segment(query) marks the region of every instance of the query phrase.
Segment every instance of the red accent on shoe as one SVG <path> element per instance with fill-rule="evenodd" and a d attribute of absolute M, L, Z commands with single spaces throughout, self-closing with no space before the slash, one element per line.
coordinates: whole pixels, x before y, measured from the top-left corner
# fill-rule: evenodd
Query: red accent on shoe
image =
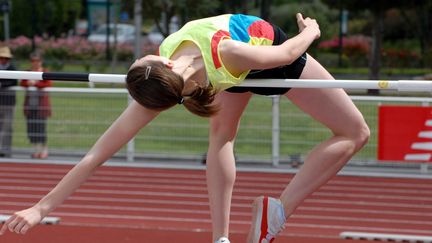
<path fill-rule="evenodd" d="M 262 216 L 261 219 L 261 232 L 259 240 L 259 243 L 264 239 L 266 239 L 268 228 L 267 217 L 268 201 L 268 197 L 264 197 L 263 200 Z"/>
<path fill-rule="evenodd" d="M 39 158 L 41 159 L 45 159 L 48 158 L 48 153 L 47 152 L 43 152 L 39 154 Z"/>

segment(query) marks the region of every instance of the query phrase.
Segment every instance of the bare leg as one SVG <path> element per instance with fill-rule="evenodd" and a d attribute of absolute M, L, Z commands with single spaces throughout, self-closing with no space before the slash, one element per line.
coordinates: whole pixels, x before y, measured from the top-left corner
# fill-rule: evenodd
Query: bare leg
<path fill-rule="evenodd" d="M 286 95 L 292 102 L 313 118 L 329 128 L 333 133 L 333 137 L 316 146 L 309 154 L 300 170 L 283 192 L 280 198 L 284 206 L 286 216 L 289 217 L 304 199 L 333 177 L 347 162 L 367 141 L 370 133 L 368 127 L 361 114 L 344 91 L 341 89 L 292 89 Z M 300 78 L 307 79 L 334 79 L 316 60 L 308 55 L 308 61 Z"/>
<path fill-rule="evenodd" d="M 222 92 L 217 97 L 215 102 L 220 104 L 221 109 L 215 116 L 210 119 L 210 129 L 209 148 L 207 156 L 207 182 L 212 222 L 213 230 L 213 242 L 223 236 L 228 237 L 229 227 L 229 221 L 231 201 L 236 172 L 234 155 L 233 151 L 234 141 L 239 125 L 240 117 L 246 106 L 251 96 L 250 93 L 235 94 L 226 92 Z"/>

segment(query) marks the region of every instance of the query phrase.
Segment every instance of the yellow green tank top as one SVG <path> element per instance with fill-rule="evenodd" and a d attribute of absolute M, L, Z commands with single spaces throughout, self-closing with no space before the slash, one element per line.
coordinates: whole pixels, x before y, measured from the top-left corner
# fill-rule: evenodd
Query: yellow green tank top
<path fill-rule="evenodd" d="M 191 41 L 200 48 L 203 58 L 208 78 L 213 87 L 218 90 L 225 90 L 242 82 L 250 71 L 244 72 L 238 76 L 233 76 L 225 67 L 221 60 L 218 47 L 221 41 L 225 39 L 231 39 L 254 45 L 273 45 L 274 35 L 273 27 L 267 22 L 257 17 L 239 14 L 227 14 L 218 16 L 196 20 L 187 23 L 178 31 L 167 37 L 160 46 L 159 51 L 160 55 L 169 59 L 182 42 L 187 41 Z"/>

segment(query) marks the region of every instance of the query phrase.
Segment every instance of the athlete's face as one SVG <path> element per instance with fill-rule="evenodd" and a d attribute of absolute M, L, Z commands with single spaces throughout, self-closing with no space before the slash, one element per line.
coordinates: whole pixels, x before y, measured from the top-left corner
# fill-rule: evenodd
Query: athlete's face
<path fill-rule="evenodd" d="M 146 66 L 149 61 L 154 62 L 160 62 L 162 63 L 169 68 L 172 68 L 172 61 L 169 59 L 168 58 L 154 55 L 148 55 L 144 57 L 136 60 L 130 67 L 130 69 L 140 66 Z"/>

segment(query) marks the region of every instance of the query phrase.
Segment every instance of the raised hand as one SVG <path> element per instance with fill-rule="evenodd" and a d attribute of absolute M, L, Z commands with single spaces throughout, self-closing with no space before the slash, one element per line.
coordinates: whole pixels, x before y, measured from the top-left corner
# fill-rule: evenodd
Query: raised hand
<path fill-rule="evenodd" d="M 299 27 L 299 32 L 303 32 L 306 28 L 307 29 L 315 32 L 316 36 L 315 39 L 317 39 L 319 38 L 321 34 L 319 26 L 316 20 L 308 17 L 304 19 L 301 13 L 297 13 L 296 15 L 298 27 Z"/>

